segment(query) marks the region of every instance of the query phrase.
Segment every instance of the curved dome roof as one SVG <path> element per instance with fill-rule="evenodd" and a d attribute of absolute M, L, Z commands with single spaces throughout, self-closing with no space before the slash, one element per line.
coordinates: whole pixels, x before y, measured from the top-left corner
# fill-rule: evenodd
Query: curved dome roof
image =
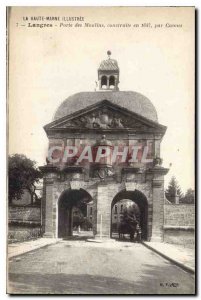
<path fill-rule="evenodd" d="M 76 112 L 89 106 L 97 103 L 103 100 L 107 100 L 131 111 L 146 118 L 155 122 L 158 122 L 157 113 L 155 108 L 149 99 L 139 93 L 131 91 L 100 91 L 96 92 L 83 92 L 77 93 L 67 98 L 58 108 L 54 116 L 53 121 Z"/>

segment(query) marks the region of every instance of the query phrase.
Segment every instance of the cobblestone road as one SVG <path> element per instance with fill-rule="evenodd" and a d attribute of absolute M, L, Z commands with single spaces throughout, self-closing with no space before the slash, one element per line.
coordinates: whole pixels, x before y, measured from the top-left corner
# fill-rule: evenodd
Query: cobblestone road
<path fill-rule="evenodd" d="M 39 294 L 116 294 L 190 294 L 194 293 L 194 277 L 161 257 L 140 244 L 135 244 L 119 242 L 104 244 L 91 243 L 83 241 L 60 241 L 59 243 L 42 248 L 14 258 L 10 259 L 9 264 L 9 279 L 8 292 L 12 293 Z"/>

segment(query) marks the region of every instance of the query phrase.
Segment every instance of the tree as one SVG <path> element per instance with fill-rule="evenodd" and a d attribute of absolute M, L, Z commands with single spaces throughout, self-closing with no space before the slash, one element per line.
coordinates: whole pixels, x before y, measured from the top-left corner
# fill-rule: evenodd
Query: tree
<path fill-rule="evenodd" d="M 137 206 L 134 202 L 133 204 L 127 207 L 124 207 L 122 214 L 121 221 L 121 223 L 125 223 L 129 225 L 130 224 L 134 222 L 132 221 L 139 221 L 140 217 L 140 213 L 138 205 Z"/>
<path fill-rule="evenodd" d="M 175 198 L 176 194 L 180 199 L 183 195 L 182 196 L 182 192 L 178 183 L 175 177 L 173 176 L 170 181 L 168 187 L 165 192 L 166 197 L 170 202 L 174 203 Z"/>
<path fill-rule="evenodd" d="M 193 189 L 190 188 L 186 191 L 185 196 L 180 199 L 180 203 L 189 204 L 194 204 L 195 202 L 195 194 Z"/>
<path fill-rule="evenodd" d="M 38 169 L 36 166 L 36 162 L 28 158 L 24 155 L 20 154 L 14 154 L 14 155 L 8 157 L 8 163 L 9 197 L 9 204 L 12 204 L 12 200 L 15 199 L 20 199 L 23 193 L 24 189 L 27 189 L 31 196 L 31 200 L 32 204 L 35 197 L 36 201 L 38 197 L 36 193 L 36 188 L 35 184 L 39 182 L 40 178 L 42 178 L 42 174 Z"/>

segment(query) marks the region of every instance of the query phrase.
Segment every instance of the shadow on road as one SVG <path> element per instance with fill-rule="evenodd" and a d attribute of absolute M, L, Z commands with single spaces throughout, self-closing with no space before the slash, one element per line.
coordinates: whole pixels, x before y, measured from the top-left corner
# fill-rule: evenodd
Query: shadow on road
<path fill-rule="evenodd" d="M 100 276 L 95 276 L 84 274 L 79 275 L 69 274 L 44 274 L 36 273 L 34 274 L 10 274 L 9 279 L 11 283 L 9 293 L 12 289 L 12 281 L 16 282 L 15 283 L 15 287 L 13 292 L 16 293 L 16 290 L 19 295 L 20 293 L 27 294 L 38 294 L 42 293 L 59 294 L 98 294 L 129 293 L 133 293 L 133 289 L 134 287 L 133 282 L 130 282 L 115 278 Z M 17 286 L 19 287 L 16 289 Z"/>
<path fill-rule="evenodd" d="M 76 274 L 66 274 L 62 273 L 58 274 L 44 274 L 38 273 L 26 274 L 10 273 L 9 278 L 10 284 L 8 293 L 13 294 L 82 294 L 158 294 L 193 294 L 194 290 L 192 285 L 184 286 L 183 287 L 179 285 L 175 287 L 164 286 L 164 282 L 160 283 L 158 271 L 152 269 L 151 273 L 144 273 L 140 281 L 129 281 L 118 278 L 101 276 L 84 274 L 74 275 Z M 171 278 L 171 282 L 175 280 L 175 278 Z"/>

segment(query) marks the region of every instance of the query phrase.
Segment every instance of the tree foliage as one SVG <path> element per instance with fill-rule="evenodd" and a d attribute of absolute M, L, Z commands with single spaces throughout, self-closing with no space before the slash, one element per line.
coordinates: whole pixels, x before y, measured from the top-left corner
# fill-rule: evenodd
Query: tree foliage
<path fill-rule="evenodd" d="M 175 198 L 176 194 L 180 199 L 183 195 L 181 189 L 175 177 L 173 176 L 170 181 L 168 187 L 165 192 L 166 197 L 170 202 L 174 203 Z"/>
<path fill-rule="evenodd" d="M 134 226 L 132 225 L 136 223 L 137 220 L 139 222 L 140 215 L 138 206 L 137 205 L 133 205 L 129 207 L 125 207 L 123 210 L 123 213 L 121 218 L 121 222 L 120 223 L 128 226 L 128 228 Z"/>
<path fill-rule="evenodd" d="M 42 174 L 38 169 L 36 166 L 36 162 L 28 158 L 24 155 L 20 154 L 15 154 L 13 155 L 8 157 L 8 168 L 9 200 L 9 204 L 11 204 L 13 199 L 20 199 L 23 193 L 24 189 L 27 189 L 31 196 L 32 202 L 34 197 L 37 199 L 36 188 L 35 184 L 39 182 L 40 178 L 42 178 Z"/>
<path fill-rule="evenodd" d="M 186 192 L 184 198 L 183 196 L 180 200 L 180 203 L 187 204 L 194 204 L 195 202 L 195 194 L 193 189 L 189 188 Z"/>
<path fill-rule="evenodd" d="M 92 228 L 92 223 L 88 220 L 86 216 L 84 216 L 83 211 L 79 208 L 81 207 L 75 207 L 73 211 L 73 227 L 78 227 L 79 225 L 82 229 L 87 230 L 90 228 Z"/>

